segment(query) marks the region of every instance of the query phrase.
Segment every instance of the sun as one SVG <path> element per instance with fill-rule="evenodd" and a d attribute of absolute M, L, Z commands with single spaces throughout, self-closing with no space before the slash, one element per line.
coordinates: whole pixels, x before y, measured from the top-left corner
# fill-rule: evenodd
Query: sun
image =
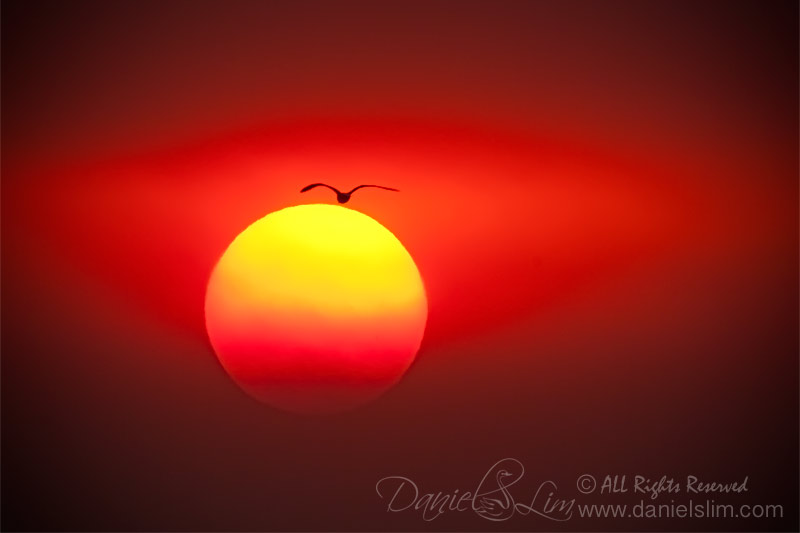
<path fill-rule="evenodd" d="M 372 400 L 398 381 L 415 358 L 423 336 L 427 317 L 427 300 L 421 276 L 410 254 L 391 232 L 366 214 L 339 206 L 318 204 L 290 207 L 271 213 L 251 225 L 236 237 L 219 260 L 209 280 L 205 302 L 206 328 L 212 345 L 223 367 L 241 388 L 260 401 L 294 412 L 331 412 L 347 409 Z"/>

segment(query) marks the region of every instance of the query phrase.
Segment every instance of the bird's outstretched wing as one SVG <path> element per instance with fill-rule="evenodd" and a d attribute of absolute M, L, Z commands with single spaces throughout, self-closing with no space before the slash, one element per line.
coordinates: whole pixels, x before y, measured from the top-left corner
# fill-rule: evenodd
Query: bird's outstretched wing
<path fill-rule="evenodd" d="M 365 185 L 360 185 L 354 188 L 350 191 L 349 190 L 348 194 L 351 194 L 357 190 L 362 188 L 369 187 L 379 188 L 382 189 L 396 192 L 400 191 L 397 189 L 383 186 L 370 184 L 363 184 Z"/>
<path fill-rule="evenodd" d="M 329 185 L 322 183 L 313 183 L 315 184 L 311 184 L 304 187 L 300 190 L 301 193 L 306 192 L 316 187 L 321 186 L 326 187 L 332 190 L 338 194 L 340 194 L 340 192 L 335 188 Z"/>

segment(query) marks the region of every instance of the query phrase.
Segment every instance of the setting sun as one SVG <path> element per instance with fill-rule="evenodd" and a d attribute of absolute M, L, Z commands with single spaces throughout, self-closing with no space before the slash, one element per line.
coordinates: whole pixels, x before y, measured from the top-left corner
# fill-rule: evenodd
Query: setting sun
<path fill-rule="evenodd" d="M 427 315 L 427 301 L 421 277 L 411 256 L 391 232 L 367 215 L 339 206 L 317 204 L 291 207 L 272 213 L 254 223 L 235 238 L 216 265 L 208 285 L 205 304 L 206 327 L 217 356 L 228 373 L 249 394 L 266 403 L 293 411 L 321 412 L 342 410 L 370 400 L 398 381 L 414 359 L 423 336 Z"/>

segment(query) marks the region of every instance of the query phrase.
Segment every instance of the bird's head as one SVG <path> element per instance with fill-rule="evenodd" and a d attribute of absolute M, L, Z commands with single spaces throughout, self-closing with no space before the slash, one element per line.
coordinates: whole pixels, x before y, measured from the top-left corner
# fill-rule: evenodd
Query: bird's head
<path fill-rule="evenodd" d="M 512 474 L 506 470 L 503 469 L 503 470 L 498 471 L 497 477 L 499 478 L 497 479 L 504 479 L 511 476 Z"/>

